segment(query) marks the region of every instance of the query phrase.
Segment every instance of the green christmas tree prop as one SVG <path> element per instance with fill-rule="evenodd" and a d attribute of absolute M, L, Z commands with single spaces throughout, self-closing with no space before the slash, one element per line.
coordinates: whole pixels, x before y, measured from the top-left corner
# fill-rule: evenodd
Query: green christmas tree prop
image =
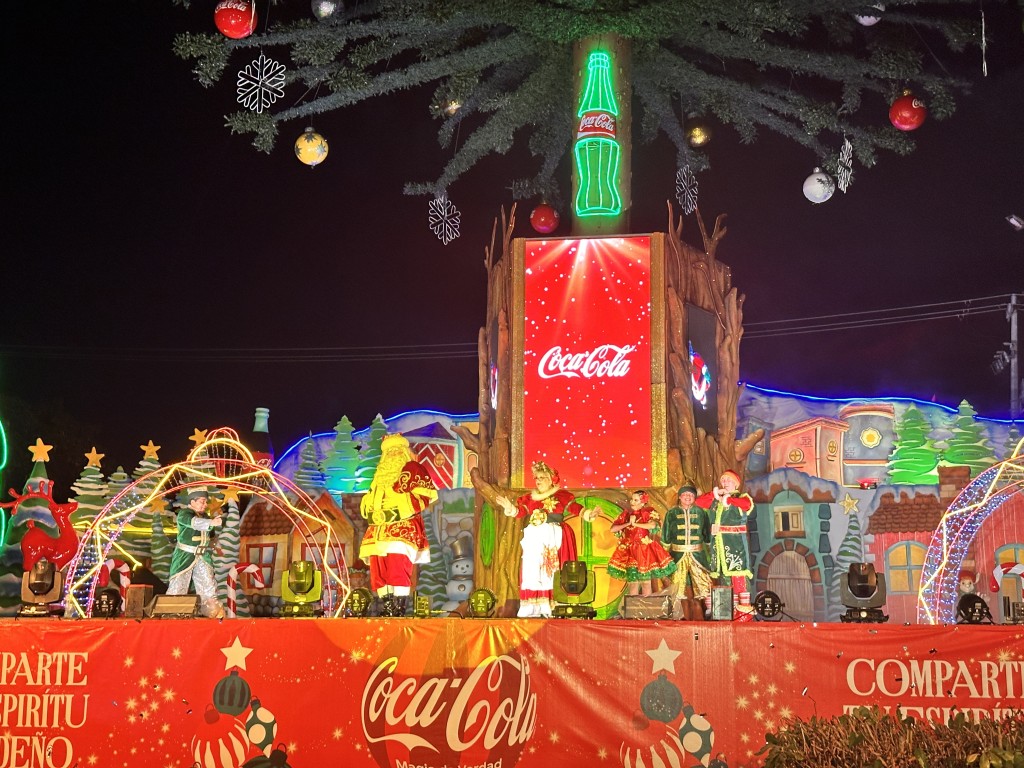
<path fill-rule="evenodd" d="M 937 469 L 939 458 L 939 450 L 930 435 L 932 429 L 931 425 L 920 410 L 912 404 L 907 407 L 902 417 L 896 421 L 894 448 L 887 465 L 889 483 L 894 484 L 936 484 L 938 480 Z"/>
<path fill-rule="evenodd" d="M 849 516 L 847 530 L 841 543 L 835 561 L 835 569 L 830 586 L 830 598 L 828 602 L 828 616 L 830 621 L 838 621 L 840 616 L 844 611 L 844 607 L 840 601 L 840 581 L 847 577 L 851 564 L 864 562 L 864 549 L 861 523 L 858 515 L 854 513 Z"/>
<path fill-rule="evenodd" d="M 130 521 L 126 521 L 116 544 L 121 553 L 114 555 L 120 559 L 127 559 L 132 567 L 150 557 L 149 549 L 151 525 L 148 520 L 140 522 L 135 514 Z M 105 505 L 109 505 L 115 498 L 131 484 L 131 479 L 122 467 L 118 466 L 116 470 L 108 476 Z M 110 511 L 115 514 L 124 510 L 126 517 L 143 499 L 133 489 L 118 500 L 115 508 Z"/>
<path fill-rule="evenodd" d="M 356 474 L 357 479 L 356 488 L 357 492 L 369 491 L 373 476 L 382 455 L 381 444 L 387 432 L 387 428 L 382 416 L 377 414 L 370 425 L 366 448 L 362 451 Z"/>
<path fill-rule="evenodd" d="M 953 417 L 951 426 L 952 436 L 946 441 L 946 447 L 942 453 L 942 463 L 949 465 L 970 467 L 971 477 L 975 477 L 996 462 L 996 457 L 987 437 L 984 426 L 976 420 L 977 413 L 967 401 L 963 400 L 959 405 L 957 415 Z"/>
<path fill-rule="evenodd" d="M 630 78 L 640 108 L 638 135 L 647 141 L 663 133 L 675 146 L 679 163 L 700 170 L 708 165 L 706 151 L 690 145 L 687 134 L 695 118 L 707 116 L 733 128 L 739 140 L 749 144 L 765 129 L 805 146 L 831 171 L 844 136 L 850 139 L 858 163 L 871 167 L 880 149 L 904 154 L 914 149 L 914 141 L 886 120 L 889 103 L 907 87 L 927 102 L 930 116 L 940 120 L 955 111 L 952 93 L 964 84 L 952 78 L 937 54 L 979 44 L 981 23 L 975 2 L 951 0 L 938 8 L 899 1 L 887 3 L 882 22 L 867 28 L 854 19 L 867 7 L 863 0 L 780 1 L 776 2 L 668 0 L 564 0 L 558 3 L 527 0 L 385 0 L 350 4 L 320 24 L 310 18 L 274 25 L 265 33 L 234 41 L 215 33 L 181 34 L 174 40 L 176 54 L 195 61 L 194 73 L 208 87 L 263 52 L 287 65 L 286 85 L 310 98 L 287 98 L 260 113 L 242 109 L 226 119 L 232 133 L 255 133 L 254 146 L 270 152 L 283 122 L 296 125 L 286 142 L 290 146 L 309 119 L 378 96 L 427 85 L 436 87 L 431 112 L 440 122 L 439 143 L 453 149 L 446 167 L 434 181 L 406 186 L 411 194 L 433 194 L 446 189 L 489 153 L 504 154 L 521 141 L 536 159 L 534 176 L 511 181 L 514 199 L 559 195 L 554 175 L 569 149 L 576 119 L 573 91 L 573 46 L 583 39 L 622 40 L 631 49 Z M 209 24 L 204 11 L 196 23 Z"/>
<path fill-rule="evenodd" d="M 1021 435 L 1014 423 L 1009 429 L 1006 440 L 1003 446 L 1002 455 L 1003 460 L 1009 459 L 1015 456 L 1015 452 L 1021 439 Z M 1024 446 L 1021 449 L 1021 455 L 1024 456 Z"/>
<path fill-rule="evenodd" d="M 15 613 L 20 605 L 21 578 L 24 571 L 20 542 L 27 528 L 26 524 L 29 519 L 52 535 L 57 536 L 52 515 L 45 500 L 39 499 L 30 499 L 18 507 L 17 512 L 9 517 L 7 542 L 0 553 L 0 615 L 9 615 Z M 47 458 L 35 461 L 28 477 L 22 488 L 22 494 L 39 488 L 43 483 L 48 482 L 46 467 Z M 13 501 L 4 488 L 3 503 Z"/>
<path fill-rule="evenodd" d="M 151 557 L 150 570 L 162 581 L 167 582 L 169 578 L 170 565 L 175 542 L 167 533 L 164 527 L 165 517 L 163 512 L 154 510 L 152 516 L 151 530 L 152 530 L 150 547 Z"/>
<path fill-rule="evenodd" d="M 94 465 L 91 460 L 82 470 L 80 475 L 71 488 L 74 500 L 78 503 L 78 507 L 71 517 L 72 522 L 80 533 L 87 529 L 101 512 L 108 498 L 108 485 L 104 478 L 98 460 Z"/>
<path fill-rule="evenodd" d="M 300 450 L 300 464 L 294 475 L 294 482 L 309 494 L 325 487 L 326 478 L 319 465 L 316 444 L 310 432 L 309 438 L 303 444 Z"/>
<path fill-rule="evenodd" d="M 230 498 L 221 509 L 222 525 L 217 534 L 217 548 L 214 552 L 213 561 L 217 586 L 217 594 L 222 604 L 226 604 L 227 594 L 227 580 L 230 569 L 239 563 L 241 546 L 240 533 L 240 518 L 238 504 Z M 236 591 L 236 612 L 238 617 L 246 617 L 250 615 L 248 601 L 239 587 Z"/>
<path fill-rule="evenodd" d="M 347 416 L 342 416 L 335 428 L 336 436 L 330 449 L 324 458 L 321 467 L 325 477 L 326 488 L 335 496 L 355 492 L 360 488 L 358 470 L 361 456 L 357 445 L 352 437 L 353 425 Z"/>

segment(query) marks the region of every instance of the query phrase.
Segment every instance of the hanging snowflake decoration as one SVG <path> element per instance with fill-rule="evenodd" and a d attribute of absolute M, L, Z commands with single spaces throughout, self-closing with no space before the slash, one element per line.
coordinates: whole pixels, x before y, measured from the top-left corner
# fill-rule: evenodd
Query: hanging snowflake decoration
<path fill-rule="evenodd" d="M 676 179 L 676 197 L 683 209 L 684 213 L 688 215 L 694 212 L 697 206 L 698 190 L 698 183 L 695 176 L 688 165 L 677 170 Z"/>
<path fill-rule="evenodd" d="M 446 245 L 459 236 L 459 231 L 461 214 L 449 200 L 446 194 L 441 194 L 429 203 L 429 226 L 436 236 Z"/>
<path fill-rule="evenodd" d="M 237 101 L 242 105 L 259 114 L 284 95 L 285 66 L 261 54 L 258 58 L 239 72 L 237 82 Z"/>
<path fill-rule="evenodd" d="M 839 157 L 837 179 L 839 189 L 845 193 L 852 182 L 853 160 L 853 150 L 852 145 L 848 138 L 844 138 L 844 140 Z"/>

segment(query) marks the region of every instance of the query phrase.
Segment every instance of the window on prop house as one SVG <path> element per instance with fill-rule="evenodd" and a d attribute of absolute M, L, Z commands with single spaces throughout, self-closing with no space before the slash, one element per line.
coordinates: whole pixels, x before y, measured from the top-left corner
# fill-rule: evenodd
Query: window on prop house
<path fill-rule="evenodd" d="M 804 517 L 804 506 L 803 499 L 791 491 L 786 491 L 776 496 L 773 502 L 775 538 L 796 538 L 805 536 Z"/>
<path fill-rule="evenodd" d="M 274 569 L 277 552 L 277 544 L 266 543 L 264 544 L 251 544 L 247 546 L 249 562 L 256 564 L 261 568 L 263 580 L 267 587 L 273 584 L 274 576 Z M 248 579 L 247 588 L 255 588 L 250 574 L 245 576 Z"/>
<path fill-rule="evenodd" d="M 886 564 L 887 592 L 892 593 L 912 593 L 916 594 L 919 590 L 923 566 L 927 549 L 923 544 L 913 541 L 903 541 L 891 546 L 886 553 Z"/>

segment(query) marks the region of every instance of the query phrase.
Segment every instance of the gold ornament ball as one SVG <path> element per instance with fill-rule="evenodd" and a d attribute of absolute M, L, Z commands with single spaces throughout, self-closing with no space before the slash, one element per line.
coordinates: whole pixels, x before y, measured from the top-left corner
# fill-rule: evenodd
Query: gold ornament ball
<path fill-rule="evenodd" d="M 295 154 L 299 161 L 311 167 L 316 167 L 328 156 L 328 144 L 322 135 L 315 132 L 313 128 L 307 128 L 295 143 Z"/>
<path fill-rule="evenodd" d="M 712 131 L 709 125 L 702 121 L 691 121 L 686 131 L 686 137 L 691 147 L 698 148 L 703 146 L 709 143 L 712 137 Z"/>

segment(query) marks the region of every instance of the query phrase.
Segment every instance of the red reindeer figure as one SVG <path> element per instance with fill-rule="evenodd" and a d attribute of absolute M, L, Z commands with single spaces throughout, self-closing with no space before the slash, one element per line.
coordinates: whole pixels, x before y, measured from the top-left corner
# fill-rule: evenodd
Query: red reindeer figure
<path fill-rule="evenodd" d="M 30 571 L 38 561 L 45 558 L 60 571 L 71 561 L 78 549 L 78 538 L 70 521 L 70 517 L 79 505 L 75 500 L 60 504 L 53 500 L 53 481 L 41 482 L 36 489 L 29 488 L 27 493 L 20 495 L 12 488 L 8 491 L 16 501 L 0 504 L 0 508 L 12 509 L 10 516 L 14 517 L 22 503 L 29 499 L 45 499 L 58 528 L 58 535 L 54 538 L 42 528 L 37 528 L 33 519 L 26 522 L 27 530 L 20 543 L 25 571 Z"/>

